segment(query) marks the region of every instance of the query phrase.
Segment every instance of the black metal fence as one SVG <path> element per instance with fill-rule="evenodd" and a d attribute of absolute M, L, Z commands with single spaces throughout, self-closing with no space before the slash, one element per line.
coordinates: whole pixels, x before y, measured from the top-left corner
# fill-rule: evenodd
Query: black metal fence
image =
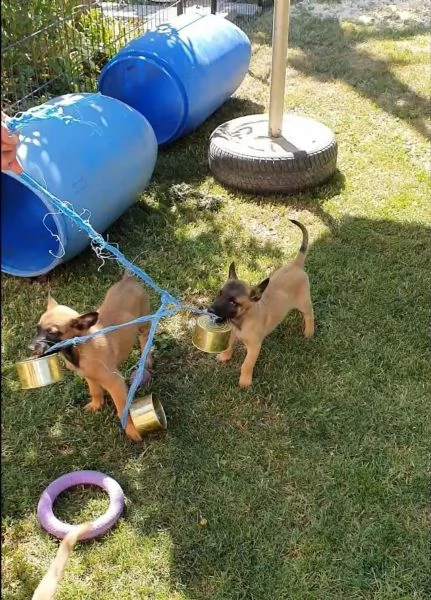
<path fill-rule="evenodd" d="M 175 0 L 120 0 L 114 1 L 96 0 L 2 0 L 1 63 L 2 80 L 1 91 L 2 109 L 10 113 L 20 111 L 60 94 L 78 91 L 92 91 L 96 89 L 98 76 L 105 63 L 128 41 L 178 14 L 192 10 L 217 14 L 233 21 L 240 25 L 251 21 L 273 4 L 272 0 Z"/>

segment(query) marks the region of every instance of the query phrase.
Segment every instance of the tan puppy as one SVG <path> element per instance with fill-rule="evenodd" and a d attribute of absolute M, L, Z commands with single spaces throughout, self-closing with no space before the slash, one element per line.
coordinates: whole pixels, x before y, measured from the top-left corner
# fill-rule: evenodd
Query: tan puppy
<path fill-rule="evenodd" d="M 81 538 L 92 526 L 91 521 L 77 526 L 64 537 L 60 544 L 55 558 L 52 562 L 47 572 L 39 584 L 32 597 L 32 600 L 50 600 L 54 597 L 68 561 L 74 547 Z"/>
<path fill-rule="evenodd" d="M 298 254 L 293 262 L 277 270 L 269 277 L 251 289 L 245 282 L 238 280 L 234 263 L 230 264 L 228 279 L 209 310 L 222 321 L 232 321 L 233 329 L 227 350 L 217 356 L 219 361 L 226 362 L 231 359 L 235 342 L 239 340 L 246 346 L 247 354 L 241 368 L 240 387 L 246 388 L 252 384 L 253 370 L 261 349 L 262 342 L 283 320 L 291 309 L 297 309 L 303 313 L 305 324 L 304 337 L 311 337 L 314 332 L 314 317 L 308 277 L 303 268 L 308 246 L 308 234 L 306 228 L 299 222 L 291 220 L 303 232 L 303 240 Z"/>
<path fill-rule="evenodd" d="M 140 284 L 126 272 L 121 280 L 109 289 L 102 304 L 98 310 L 81 315 L 67 306 L 58 305 L 53 298 L 49 297 L 46 311 L 42 316 L 37 327 L 37 334 L 29 347 L 33 354 L 41 356 L 56 342 L 89 334 L 109 326 L 121 324 L 149 314 L 150 306 L 148 295 Z M 92 400 L 85 407 L 85 411 L 98 411 L 104 404 L 104 389 L 108 392 L 115 404 L 120 419 L 126 402 L 128 389 L 124 380 L 118 369 L 130 354 L 138 333 L 142 351 L 147 340 L 149 327 L 146 323 L 141 325 L 132 325 L 107 334 L 102 334 L 82 344 L 65 348 L 62 352 L 66 360 L 67 367 L 86 379 Z M 129 415 L 126 427 L 126 436 L 135 441 L 140 441 L 141 437 L 133 425 Z M 147 367 L 151 369 L 151 355 L 147 362 Z"/>

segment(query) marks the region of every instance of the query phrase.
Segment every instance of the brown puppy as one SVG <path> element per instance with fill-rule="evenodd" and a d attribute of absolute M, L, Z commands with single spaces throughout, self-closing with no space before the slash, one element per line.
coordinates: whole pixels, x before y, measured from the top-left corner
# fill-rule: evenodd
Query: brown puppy
<path fill-rule="evenodd" d="M 65 536 L 61 542 L 56 555 L 49 568 L 39 584 L 32 597 L 32 600 L 50 600 L 54 597 L 70 556 L 75 545 L 81 538 L 92 526 L 92 522 L 87 522 L 77 526 Z"/>
<path fill-rule="evenodd" d="M 58 305 L 54 299 L 49 297 L 46 311 L 42 316 L 37 327 L 37 334 L 29 348 L 33 354 L 41 356 L 56 342 L 89 334 L 109 326 L 121 324 L 149 314 L 150 310 L 149 299 L 144 289 L 127 271 L 121 280 L 109 289 L 102 304 L 98 310 L 80 315 L 74 310 L 66 306 Z M 148 323 L 132 325 L 107 334 L 101 334 L 82 344 L 65 348 L 62 352 L 66 360 L 67 367 L 86 379 L 92 400 L 85 406 L 85 410 L 93 412 L 99 410 L 104 403 L 103 390 L 107 391 L 113 399 L 120 419 L 126 402 L 128 389 L 124 380 L 118 369 L 130 354 L 138 333 L 142 351 L 148 336 Z M 126 436 L 135 441 L 140 441 L 141 437 L 133 425 L 129 415 L 126 427 Z M 147 361 L 147 367 L 151 369 L 151 355 Z"/>
<path fill-rule="evenodd" d="M 209 311 L 216 315 L 221 321 L 231 320 L 233 326 L 228 349 L 217 356 L 219 361 L 226 362 L 231 359 L 235 342 L 238 338 L 246 346 L 247 354 L 241 368 L 240 387 L 246 388 L 252 384 L 253 370 L 260 351 L 263 340 L 281 323 L 290 310 L 297 309 L 303 313 L 305 324 L 304 337 L 311 337 L 314 332 L 314 317 L 308 277 L 303 268 L 308 246 L 308 234 L 306 228 L 299 222 L 291 220 L 303 232 L 303 240 L 298 254 L 293 262 L 277 270 L 269 277 L 251 289 L 245 282 L 238 280 L 234 263 L 230 264 L 228 280 L 213 303 Z"/>

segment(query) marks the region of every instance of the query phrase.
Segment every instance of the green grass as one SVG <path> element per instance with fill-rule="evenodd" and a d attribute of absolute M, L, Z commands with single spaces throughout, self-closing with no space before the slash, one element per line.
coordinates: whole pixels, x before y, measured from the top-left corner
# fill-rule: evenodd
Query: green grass
<path fill-rule="evenodd" d="M 293 313 L 265 343 L 256 368 L 254 387 L 244 393 L 237 386 L 242 350 L 227 369 L 193 348 L 185 319 L 164 321 L 155 340 L 155 375 L 151 389 L 162 399 L 168 418 L 168 432 L 149 436 L 138 446 L 125 440 L 110 403 L 96 416 L 82 413 L 88 396 L 84 383 L 70 374 L 61 384 L 38 391 L 20 392 L 13 364 L 22 357 L 47 298 L 48 282 L 2 277 L 2 347 L 3 381 L 2 424 L 2 596 L 7 600 L 28 600 L 57 550 L 57 542 L 41 530 L 34 515 L 40 493 L 57 476 L 76 469 L 98 469 L 118 479 L 127 496 L 127 508 L 117 527 L 100 540 L 76 546 L 57 597 L 66 600 L 424 600 L 429 597 L 429 492 L 427 474 L 429 447 L 429 312 L 430 218 L 424 112 L 429 87 L 426 31 L 390 32 L 304 17 L 293 20 L 285 108 L 321 120 L 336 132 L 339 143 L 339 171 L 333 180 L 313 192 L 290 198 L 260 198 L 230 192 L 214 182 L 207 169 L 208 136 L 217 124 L 234 117 L 267 109 L 271 21 L 268 15 L 256 22 L 252 33 L 254 56 L 250 73 L 237 95 L 196 132 L 161 153 L 152 183 L 140 201 L 110 230 L 110 241 L 117 241 L 125 254 L 147 270 L 160 285 L 186 301 L 202 304 L 210 300 L 225 278 L 229 262 L 235 258 L 240 274 L 254 282 L 295 255 L 301 239 L 288 217 L 298 218 L 309 227 L 311 246 L 307 262 L 316 314 L 316 337 L 307 343 L 301 335 L 301 319 Z M 80 310 L 92 309 L 121 272 L 114 262 L 101 263 L 90 251 L 52 273 L 50 283 L 55 298 Z M 76 522 L 99 515 L 107 506 L 103 492 L 78 489 L 61 497 L 56 510 L 62 518 Z M 178 199 L 173 186 L 183 182 L 205 195 L 223 197 L 222 205 L 200 210 L 196 198 Z M 139 355 L 136 349 L 126 367 L 131 368 Z"/>

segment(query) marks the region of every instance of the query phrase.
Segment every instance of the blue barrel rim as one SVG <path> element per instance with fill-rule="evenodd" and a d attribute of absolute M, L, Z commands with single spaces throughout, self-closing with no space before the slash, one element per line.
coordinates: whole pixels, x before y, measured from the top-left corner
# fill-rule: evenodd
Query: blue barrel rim
<path fill-rule="evenodd" d="M 6 176 L 16 181 L 22 186 L 28 189 L 34 196 L 38 198 L 52 217 L 57 230 L 53 235 L 58 237 L 57 243 L 58 249 L 59 254 L 62 247 L 67 246 L 67 235 L 63 216 L 56 211 L 49 199 L 37 190 L 23 181 L 20 175 L 10 171 L 2 171 L 2 178 Z M 5 260 L 5 254 L 2 250 L 1 269 L 2 273 L 19 277 L 36 277 L 44 275 L 52 270 L 62 263 L 62 257 L 51 255 L 52 259 L 44 268 L 37 270 L 31 269 L 27 271 L 9 266 Z M 5 202 L 4 197 L 1 202 Z"/>
<path fill-rule="evenodd" d="M 98 82 L 98 93 L 106 97 L 113 98 L 104 92 L 102 87 L 108 72 L 113 68 L 119 66 L 119 63 L 134 59 L 145 62 L 154 64 L 168 77 L 175 83 L 179 90 L 182 101 L 181 118 L 178 119 L 176 129 L 165 139 L 161 141 L 157 140 L 158 145 L 164 145 L 170 143 L 182 129 L 186 122 L 189 109 L 189 103 L 186 89 L 180 78 L 167 61 L 162 58 L 137 50 L 126 50 L 126 46 L 104 66 L 100 74 Z M 148 120 L 148 118 L 136 108 L 129 104 L 125 100 L 115 97 L 115 99 L 125 104 L 134 110 L 138 112 Z"/>

